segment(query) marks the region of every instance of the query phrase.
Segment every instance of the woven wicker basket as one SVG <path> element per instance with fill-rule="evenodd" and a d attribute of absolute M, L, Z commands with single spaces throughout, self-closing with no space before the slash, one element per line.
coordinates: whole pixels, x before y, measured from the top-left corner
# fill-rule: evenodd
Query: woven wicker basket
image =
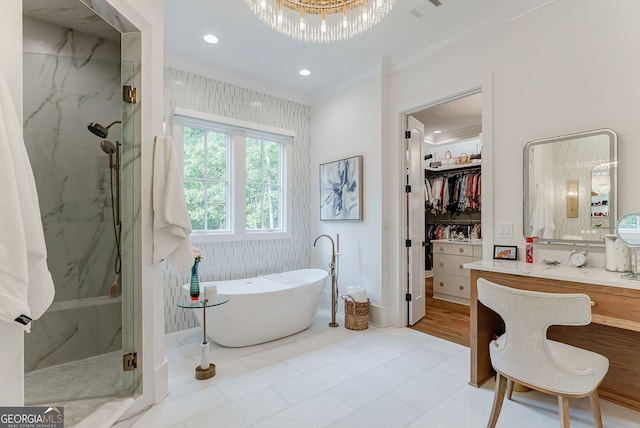
<path fill-rule="evenodd" d="M 345 323 L 345 328 L 352 330 L 363 330 L 368 328 L 370 301 L 367 297 L 367 302 L 356 302 L 352 297 L 347 295 L 348 296 L 343 296 L 344 301 Z"/>

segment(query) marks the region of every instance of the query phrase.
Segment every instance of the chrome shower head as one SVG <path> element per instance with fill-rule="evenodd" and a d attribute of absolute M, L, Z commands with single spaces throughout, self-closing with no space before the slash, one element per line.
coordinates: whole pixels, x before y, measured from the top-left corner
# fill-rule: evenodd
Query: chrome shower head
<path fill-rule="evenodd" d="M 106 153 L 106 154 L 111 155 L 115 153 L 117 149 L 115 145 L 111 142 L 107 140 L 103 140 L 100 144 L 101 149 Z"/>
<path fill-rule="evenodd" d="M 117 120 L 105 127 L 96 122 L 92 122 L 87 126 L 88 130 L 94 134 L 95 135 L 100 137 L 101 138 L 106 138 L 108 135 L 108 131 L 111 126 L 117 123 L 121 123 L 121 121 Z"/>

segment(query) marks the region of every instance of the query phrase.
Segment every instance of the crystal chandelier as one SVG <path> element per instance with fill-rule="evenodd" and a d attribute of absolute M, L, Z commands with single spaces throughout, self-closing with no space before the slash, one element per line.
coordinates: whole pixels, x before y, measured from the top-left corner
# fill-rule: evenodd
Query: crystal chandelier
<path fill-rule="evenodd" d="M 380 22 L 391 10 L 396 0 L 245 0 L 249 5 L 251 9 L 261 20 L 274 29 L 296 40 L 313 43 L 327 43 L 349 39 L 367 30 Z"/>

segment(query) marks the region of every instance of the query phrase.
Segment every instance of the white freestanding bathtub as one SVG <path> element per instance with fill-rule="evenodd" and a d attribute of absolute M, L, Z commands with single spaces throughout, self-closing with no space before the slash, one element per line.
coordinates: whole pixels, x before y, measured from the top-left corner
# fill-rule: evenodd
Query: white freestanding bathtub
<path fill-rule="evenodd" d="M 202 296 L 204 286 L 216 284 L 218 294 L 230 295 L 230 299 L 227 303 L 206 309 L 207 335 L 211 340 L 223 346 L 232 347 L 248 346 L 275 340 L 299 332 L 309 327 L 316 316 L 322 291 L 328 275 L 326 271 L 319 269 L 305 269 L 244 279 L 208 282 L 200 282 Z M 193 310 L 198 322 L 202 325 L 202 310 Z M 190 284 L 186 284 L 183 287 L 188 294 Z"/>

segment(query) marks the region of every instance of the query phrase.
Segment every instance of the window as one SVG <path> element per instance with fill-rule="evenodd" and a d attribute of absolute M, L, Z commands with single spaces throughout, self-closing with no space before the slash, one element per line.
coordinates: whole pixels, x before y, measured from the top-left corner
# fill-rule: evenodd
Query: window
<path fill-rule="evenodd" d="M 182 140 L 183 170 L 185 195 L 193 231 L 191 240 L 200 241 L 212 236 L 225 240 L 259 239 L 281 237 L 288 237 L 290 229 L 287 224 L 288 202 L 288 168 L 290 154 L 288 148 L 293 132 L 284 130 L 277 134 L 271 128 L 194 112 L 183 114 L 176 113 L 174 132 L 177 141 Z"/>
<path fill-rule="evenodd" d="M 280 209 L 282 197 L 281 184 L 282 145 L 280 142 L 254 136 L 248 136 L 245 141 L 246 168 L 245 197 L 246 226 L 247 230 L 277 230 L 281 228 L 280 221 Z"/>
<path fill-rule="evenodd" d="M 230 134 L 224 131 L 188 125 L 183 125 L 184 179 L 185 196 L 193 230 L 214 231 L 229 231 L 228 213 L 230 185 L 228 171 L 229 138 Z"/>

